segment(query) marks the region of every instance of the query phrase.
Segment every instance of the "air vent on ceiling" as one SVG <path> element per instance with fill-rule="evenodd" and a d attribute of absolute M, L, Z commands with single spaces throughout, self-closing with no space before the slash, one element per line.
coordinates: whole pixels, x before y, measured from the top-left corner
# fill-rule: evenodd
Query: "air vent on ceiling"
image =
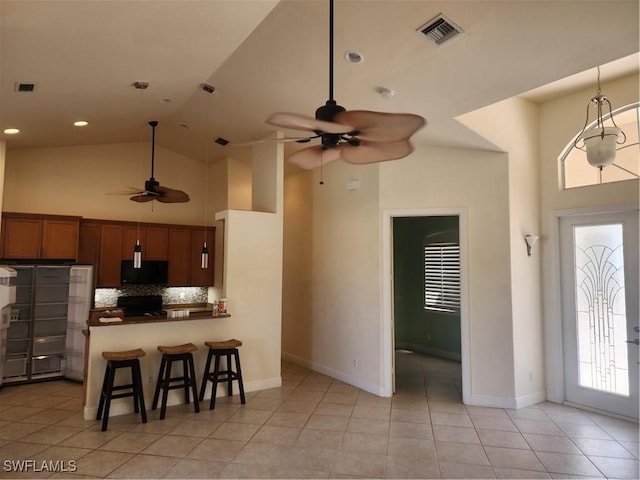
<path fill-rule="evenodd" d="M 462 29 L 448 18 L 442 14 L 440 14 L 418 29 L 425 35 L 425 36 L 438 45 L 441 45 L 459 35 L 465 33 Z"/>
<path fill-rule="evenodd" d="M 34 91 L 37 84 L 33 83 L 21 82 L 16 82 L 15 87 L 15 91 L 18 92 L 30 93 Z"/>
<path fill-rule="evenodd" d="M 214 140 L 214 142 L 222 146 L 226 146 L 229 142 L 229 141 L 221 137 L 218 137 L 218 138 Z"/>

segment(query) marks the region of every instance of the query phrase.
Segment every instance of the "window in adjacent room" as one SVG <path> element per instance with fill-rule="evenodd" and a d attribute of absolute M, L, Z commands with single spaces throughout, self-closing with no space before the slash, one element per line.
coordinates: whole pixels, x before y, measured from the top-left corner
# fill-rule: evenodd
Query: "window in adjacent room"
<path fill-rule="evenodd" d="M 458 244 L 449 242 L 437 242 L 425 245 L 424 250 L 424 309 L 444 313 L 456 313 L 460 311 L 460 248 Z"/>
<path fill-rule="evenodd" d="M 626 140 L 623 144 L 617 146 L 615 163 L 602 169 L 595 168 L 588 164 L 586 157 L 586 152 L 574 146 L 575 137 L 568 143 L 559 159 L 561 164 L 563 188 L 567 189 L 591 185 L 629 180 L 638 178 L 640 160 L 639 147 L 640 104 L 636 103 L 619 108 L 612 113 L 615 123 L 625 132 Z"/>

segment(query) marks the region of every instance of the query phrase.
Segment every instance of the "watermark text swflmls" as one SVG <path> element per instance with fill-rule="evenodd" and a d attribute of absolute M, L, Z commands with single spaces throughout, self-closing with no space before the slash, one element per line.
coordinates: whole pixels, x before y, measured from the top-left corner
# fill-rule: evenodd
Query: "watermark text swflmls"
<path fill-rule="evenodd" d="M 64 473 L 71 473 L 77 471 L 77 462 L 74 460 L 43 460 L 26 459 L 22 460 L 4 460 L 3 465 L 3 470 L 6 472 L 41 472 Z"/>

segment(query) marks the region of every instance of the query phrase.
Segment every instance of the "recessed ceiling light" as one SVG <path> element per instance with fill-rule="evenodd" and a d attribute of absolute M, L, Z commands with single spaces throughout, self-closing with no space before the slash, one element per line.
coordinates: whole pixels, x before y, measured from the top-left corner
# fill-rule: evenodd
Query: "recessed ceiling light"
<path fill-rule="evenodd" d="M 360 63 L 363 61 L 363 57 L 360 53 L 353 51 L 347 51 L 344 56 L 347 61 L 351 63 L 356 63 L 354 64 Z"/>
<path fill-rule="evenodd" d="M 74 126 L 81 127 L 87 126 L 89 122 L 84 120 L 74 121 Z"/>
<path fill-rule="evenodd" d="M 12 135 L 20 133 L 20 130 L 16 128 L 7 128 L 3 130 L 4 133 L 8 135 Z"/>
<path fill-rule="evenodd" d="M 388 88 L 384 87 L 379 87 L 378 92 L 382 97 L 386 99 L 390 99 L 394 97 L 395 93 L 394 91 Z"/>

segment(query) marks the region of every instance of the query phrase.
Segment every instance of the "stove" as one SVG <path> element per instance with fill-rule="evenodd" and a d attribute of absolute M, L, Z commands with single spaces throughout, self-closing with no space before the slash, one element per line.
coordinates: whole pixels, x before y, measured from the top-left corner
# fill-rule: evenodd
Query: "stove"
<path fill-rule="evenodd" d="M 163 300 L 161 295 L 147 295 L 145 296 L 122 296 L 117 298 L 117 307 L 124 309 L 125 317 L 136 316 L 161 316 L 166 315 L 166 311 L 162 309 Z"/>

